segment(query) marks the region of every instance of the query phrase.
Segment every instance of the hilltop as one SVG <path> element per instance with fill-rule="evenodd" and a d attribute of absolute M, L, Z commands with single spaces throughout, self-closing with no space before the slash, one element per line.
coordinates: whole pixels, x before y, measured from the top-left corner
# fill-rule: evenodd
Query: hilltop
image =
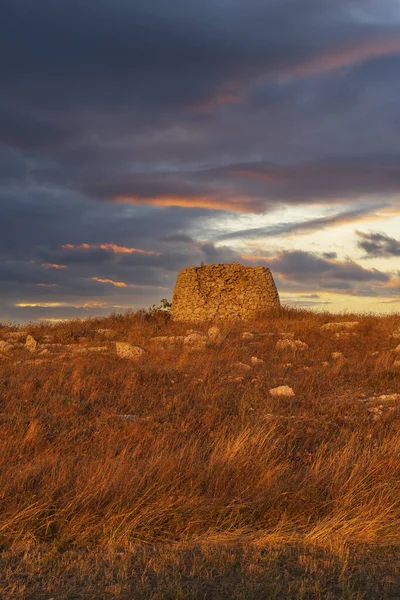
<path fill-rule="evenodd" d="M 103 318 L 18 326 L 0 325 L 0 538 L 3 567 L 0 572 L 0 594 L 3 600 L 93 598 L 212 599 L 319 598 L 400 598 L 400 315 L 336 315 L 283 308 L 248 322 L 190 324 L 173 322 L 167 312 L 156 309 Z M 139 347 L 134 358 L 121 358 L 116 351 L 129 352 L 130 346 Z M 284 386 L 291 389 L 278 396 L 270 391 Z"/>

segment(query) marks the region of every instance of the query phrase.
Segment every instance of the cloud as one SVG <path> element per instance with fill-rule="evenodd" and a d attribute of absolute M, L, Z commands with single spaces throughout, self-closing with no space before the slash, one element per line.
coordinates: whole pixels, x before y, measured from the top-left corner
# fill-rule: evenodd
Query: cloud
<path fill-rule="evenodd" d="M 45 318 L 76 315 L 85 302 L 141 306 L 157 302 L 159 286 L 172 288 L 178 270 L 192 263 L 243 260 L 249 264 L 264 263 L 264 252 L 252 253 L 251 241 L 276 235 L 284 249 L 287 236 L 310 234 L 348 223 L 360 224 L 398 211 L 400 186 L 399 95 L 399 24 L 380 3 L 374 10 L 351 0 L 267 0 L 206 0 L 199 2 L 150 0 L 58 1 L 19 2 L 3 0 L 0 7 L 0 62 L 2 78 L 0 105 L 0 314 L 15 318 L 37 318 L 39 311 L 56 311 Z M 271 254 L 281 286 L 310 294 L 326 285 L 353 293 L 395 293 L 378 273 L 341 261 L 327 248 L 324 254 L 297 257 Z M 393 253 L 393 241 L 360 238 L 360 242 L 374 244 L 367 255 Z M 284 209 L 288 215 L 278 226 L 261 227 L 270 213 Z M 17 308 L 14 303 L 62 302 L 69 306 Z M 297 260 L 300 269 L 308 269 L 301 281 L 289 267 Z M 236 232 L 224 231 L 227 221 L 242 223 Z M 264 215 L 258 227 L 246 227 L 256 219 L 249 215 Z M 126 288 L 92 279 L 126 283 Z M 323 217 L 313 217 L 315 204 Z"/>
<path fill-rule="evenodd" d="M 356 234 L 361 238 L 358 242 L 358 247 L 362 249 L 366 252 L 366 257 L 396 257 L 400 256 L 400 240 L 391 237 L 384 233 L 374 232 L 365 233 L 367 232 L 356 231 Z"/>
<path fill-rule="evenodd" d="M 79 244 L 64 244 L 60 247 L 64 248 L 62 249 L 75 250 L 75 249 L 82 250 L 99 249 L 108 250 L 117 254 L 131 254 L 136 253 L 146 255 L 159 255 L 160 253 L 153 250 L 145 250 L 140 248 L 126 247 L 111 243 L 92 244 L 84 243 Z M 59 264 L 55 268 L 60 268 Z M 56 265 L 50 265 L 54 267 Z"/>

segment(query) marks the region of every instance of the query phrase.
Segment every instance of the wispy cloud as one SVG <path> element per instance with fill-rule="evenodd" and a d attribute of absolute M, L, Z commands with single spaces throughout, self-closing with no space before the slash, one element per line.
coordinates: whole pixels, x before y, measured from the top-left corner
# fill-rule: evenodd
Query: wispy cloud
<path fill-rule="evenodd" d="M 74 250 L 75 249 L 83 250 L 98 249 L 108 250 L 117 254 L 134 254 L 134 253 L 146 255 L 159 255 L 162 253 L 152 250 L 147 250 L 139 248 L 122 246 L 116 244 L 110 243 L 92 244 L 84 243 L 79 244 L 63 244 L 61 247 L 64 249 Z"/>

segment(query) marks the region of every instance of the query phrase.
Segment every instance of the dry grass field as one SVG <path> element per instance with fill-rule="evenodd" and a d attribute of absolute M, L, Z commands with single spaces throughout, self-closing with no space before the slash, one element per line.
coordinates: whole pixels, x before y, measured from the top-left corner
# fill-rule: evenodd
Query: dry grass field
<path fill-rule="evenodd" d="M 191 329 L 206 334 L 211 324 L 194 325 L 174 323 L 158 310 L 55 324 L 29 324 L 19 336 L 17 327 L 0 325 L 0 339 L 11 342 L 0 354 L 0 596 L 2 600 L 139 599 L 342 599 L 400 598 L 400 351 L 400 315 L 385 316 L 335 315 L 282 308 L 277 314 L 261 316 L 255 322 L 220 325 L 223 340 L 195 350 L 179 338 Z M 115 340 L 140 345 L 147 351 L 136 361 L 117 357 Z M 358 321 L 351 329 L 324 330 L 321 325 L 334 321 Z M 293 389 L 295 396 L 272 396 L 268 390 L 285 384 Z M 29 352 L 23 345 L 26 331 L 40 343 L 37 351 Z M 280 348 L 283 339 L 302 340 L 308 347 Z M 150 340 L 156 336 L 178 336 L 177 340 Z"/>

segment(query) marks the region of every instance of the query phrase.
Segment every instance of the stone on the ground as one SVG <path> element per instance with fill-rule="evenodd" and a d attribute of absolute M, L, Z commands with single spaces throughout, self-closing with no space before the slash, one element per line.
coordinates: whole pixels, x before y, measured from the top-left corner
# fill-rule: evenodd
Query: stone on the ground
<path fill-rule="evenodd" d="M 189 334 L 184 337 L 184 344 L 189 348 L 195 350 L 200 350 L 204 348 L 205 348 L 207 342 L 207 338 L 205 335 L 198 333 L 194 332 Z"/>
<path fill-rule="evenodd" d="M 396 354 L 397 353 L 400 353 L 400 343 L 395 349 Z"/>
<path fill-rule="evenodd" d="M 292 388 L 286 385 L 282 386 L 280 386 L 269 390 L 269 394 L 276 397 L 279 396 L 293 397 L 295 394 Z"/>
<path fill-rule="evenodd" d="M 336 351 L 338 352 L 332 352 L 331 356 L 333 360 L 337 360 L 345 358 L 342 352 Z"/>
<path fill-rule="evenodd" d="M 392 366 L 395 368 L 400 368 L 400 360 L 396 360 L 396 362 L 395 360 Z"/>
<path fill-rule="evenodd" d="M 224 339 L 224 337 L 219 328 L 215 326 L 213 326 L 208 329 L 208 338 L 211 344 L 216 345 L 214 346 L 219 346 L 223 343 Z"/>
<path fill-rule="evenodd" d="M 241 335 L 241 339 L 245 341 L 249 340 L 253 340 L 254 338 L 254 334 L 250 332 L 243 332 Z"/>
<path fill-rule="evenodd" d="M 300 340 L 283 339 L 279 339 L 276 345 L 276 349 L 279 350 L 291 350 L 298 351 L 296 350 L 302 351 L 307 349 L 308 345 Z"/>
<path fill-rule="evenodd" d="M 129 359 L 137 360 L 146 352 L 142 347 L 138 346 L 125 342 L 116 342 L 116 351 L 118 356 L 122 358 Z"/>
<path fill-rule="evenodd" d="M 320 329 L 323 331 L 338 331 L 349 330 L 353 329 L 359 325 L 359 321 L 348 321 L 344 322 L 332 322 L 322 325 Z"/>
<path fill-rule="evenodd" d="M 26 339 L 25 346 L 26 349 L 31 352 L 35 352 L 38 348 L 38 344 L 37 340 L 35 340 L 33 336 L 29 335 L 28 335 Z"/>
<path fill-rule="evenodd" d="M 264 361 L 255 356 L 252 356 L 251 359 L 251 363 L 254 365 L 260 365 L 264 363 Z"/>
<path fill-rule="evenodd" d="M 0 343 L 0 352 L 4 352 L 4 353 L 8 352 L 14 348 L 15 347 L 11 344 L 5 341 L 1 340 Z"/>

